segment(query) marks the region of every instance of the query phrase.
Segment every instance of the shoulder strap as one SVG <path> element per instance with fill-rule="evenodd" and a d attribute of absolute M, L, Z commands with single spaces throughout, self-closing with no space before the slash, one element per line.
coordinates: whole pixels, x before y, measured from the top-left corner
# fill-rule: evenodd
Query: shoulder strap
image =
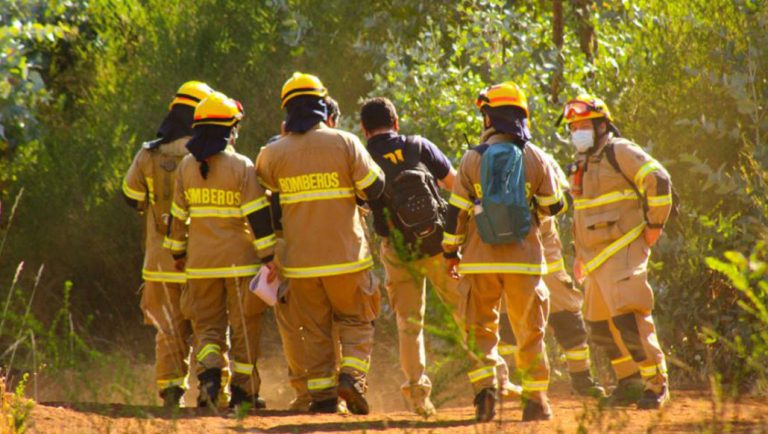
<path fill-rule="evenodd" d="M 634 182 L 627 177 L 622 170 L 616 158 L 615 151 L 613 142 L 606 145 L 604 150 L 604 154 L 609 164 L 613 167 L 616 172 L 618 172 L 633 189 L 639 197 L 642 197 L 638 188 L 634 183 Z"/>

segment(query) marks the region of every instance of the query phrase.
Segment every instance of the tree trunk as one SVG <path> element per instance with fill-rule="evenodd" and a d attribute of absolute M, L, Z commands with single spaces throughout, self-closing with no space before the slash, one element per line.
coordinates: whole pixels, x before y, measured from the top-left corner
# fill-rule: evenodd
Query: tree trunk
<path fill-rule="evenodd" d="M 553 9 L 552 28 L 554 45 L 557 51 L 556 56 L 556 70 L 552 78 L 550 98 L 552 103 L 557 103 L 560 90 L 563 80 L 564 60 L 563 56 L 564 36 L 563 4 L 563 0 L 552 0 Z"/>

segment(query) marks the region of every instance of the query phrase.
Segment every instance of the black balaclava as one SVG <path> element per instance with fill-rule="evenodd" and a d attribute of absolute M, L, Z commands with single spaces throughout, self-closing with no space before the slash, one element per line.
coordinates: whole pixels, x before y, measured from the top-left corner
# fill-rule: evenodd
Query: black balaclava
<path fill-rule="evenodd" d="M 186 146 L 190 152 L 200 164 L 200 172 L 204 179 L 207 179 L 208 167 L 206 159 L 224 150 L 229 142 L 229 138 L 232 133 L 233 126 L 209 125 L 202 125 L 194 128 L 192 133 L 192 137 Z"/>
<path fill-rule="evenodd" d="M 174 104 L 169 111 L 158 129 L 157 134 L 158 139 L 149 142 L 148 148 L 153 149 L 158 147 L 163 144 L 169 143 L 182 137 L 188 136 L 192 135 L 192 123 L 195 108 L 184 104 Z"/>
<path fill-rule="evenodd" d="M 328 115 L 328 109 L 324 99 L 313 95 L 302 95 L 293 98 L 285 106 L 286 111 L 285 130 L 287 132 L 303 133 L 309 130 L 320 122 L 324 122 Z"/>
<path fill-rule="evenodd" d="M 513 135 L 513 142 L 521 148 L 532 138 L 528 125 L 528 120 L 524 110 L 515 106 L 490 107 L 488 106 L 483 109 L 490 119 L 491 126 L 498 132 Z"/>

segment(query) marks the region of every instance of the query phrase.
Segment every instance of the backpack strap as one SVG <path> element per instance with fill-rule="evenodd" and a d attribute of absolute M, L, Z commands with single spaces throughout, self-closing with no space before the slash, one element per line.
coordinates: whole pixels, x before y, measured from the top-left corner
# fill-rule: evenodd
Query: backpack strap
<path fill-rule="evenodd" d="M 603 152 L 609 164 L 613 167 L 615 171 L 619 173 L 631 187 L 635 192 L 641 202 L 643 207 L 644 215 L 646 215 L 648 211 L 648 207 L 647 202 L 637 186 L 634 183 L 634 182 L 627 177 L 621 168 L 617 160 L 615 153 L 614 143 L 609 143 L 605 147 Z"/>

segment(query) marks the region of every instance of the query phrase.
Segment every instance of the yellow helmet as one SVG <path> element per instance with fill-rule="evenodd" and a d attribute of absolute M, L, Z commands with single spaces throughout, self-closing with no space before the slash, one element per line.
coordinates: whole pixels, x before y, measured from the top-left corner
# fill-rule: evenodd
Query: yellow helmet
<path fill-rule="evenodd" d="M 500 84 L 494 85 L 482 91 L 478 97 L 476 102 L 476 106 L 481 109 L 486 106 L 492 107 L 511 106 L 515 106 L 524 110 L 526 117 L 530 117 L 526 97 L 517 84 L 511 81 L 507 81 Z"/>
<path fill-rule="evenodd" d="M 327 89 L 323 85 L 321 81 L 314 75 L 295 72 L 285 83 L 282 88 L 281 95 L 281 109 L 285 107 L 286 103 L 296 96 L 305 95 L 313 95 L 322 98 L 328 95 Z"/>
<path fill-rule="evenodd" d="M 589 94 L 583 94 L 571 100 L 566 103 L 563 112 L 562 117 L 568 124 L 583 120 L 601 118 L 606 118 L 609 122 L 613 120 L 609 110 L 604 101 Z"/>
<path fill-rule="evenodd" d="M 194 108 L 205 98 L 215 91 L 205 83 L 198 81 L 188 81 L 181 86 L 177 91 L 175 97 L 169 106 L 169 110 L 174 104 L 181 104 L 190 106 Z"/>
<path fill-rule="evenodd" d="M 193 127 L 204 125 L 216 125 L 232 127 L 243 118 L 244 112 L 241 104 L 237 101 L 219 92 L 214 92 L 201 101 L 194 111 Z"/>

